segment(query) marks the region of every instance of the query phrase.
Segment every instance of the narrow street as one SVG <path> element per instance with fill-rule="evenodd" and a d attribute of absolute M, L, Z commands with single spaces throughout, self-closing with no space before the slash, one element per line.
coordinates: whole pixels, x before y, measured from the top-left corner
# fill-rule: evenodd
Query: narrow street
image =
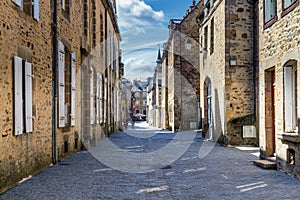
<path fill-rule="evenodd" d="M 115 152 L 129 152 L 133 155 L 152 155 L 147 153 L 158 151 L 174 142 L 173 146 L 179 145 L 177 149 L 184 149 L 183 145 L 188 144 L 188 149 L 175 162 L 170 164 L 166 162 L 156 163 L 154 157 L 136 161 L 142 162 L 148 159 L 154 162 L 139 165 L 139 168 L 134 169 L 134 163 L 125 157 L 122 161 L 129 160 L 133 166 L 128 162 L 128 167 L 120 165 L 121 171 L 112 168 L 99 162 L 95 157 L 100 156 L 95 154 L 97 148 L 79 152 L 23 182 L 14 188 L 1 195 L 0 199 L 6 200 L 23 199 L 101 199 L 217 199 L 300 199 L 300 182 L 278 171 L 261 169 L 253 165 L 252 161 L 258 158 L 249 151 L 244 151 L 231 147 L 223 147 L 203 140 L 200 133 L 194 133 L 190 146 L 187 139 L 177 138 L 174 133 L 152 129 L 148 129 L 136 123 L 134 130 L 129 126 L 128 135 L 124 132 L 114 133 L 108 139 L 121 150 Z M 120 160 L 119 155 L 111 152 L 110 156 Z M 206 148 L 207 152 L 201 155 L 201 149 Z M 171 160 L 172 154 L 164 157 Z M 136 170 L 141 173 L 132 173 Z"/>

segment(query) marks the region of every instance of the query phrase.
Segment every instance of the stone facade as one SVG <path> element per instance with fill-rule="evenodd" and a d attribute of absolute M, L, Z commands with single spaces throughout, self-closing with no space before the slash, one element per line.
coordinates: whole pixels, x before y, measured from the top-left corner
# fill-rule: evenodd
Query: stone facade
<path fill-rule="evenodd" d="M 259 24 L 258 23 L 259 31 L 259 93 L 258 95 L 260 104 L 258 112 L 259 114 L 259 125 L 261 157 L 277 156 L 277 168 L 300 179 L 300 145 L 299 122 L 299 97 L 298 86 L 300 81 L 299 68 L 300 53 L 299 36 L 300 29 L 298 25 L 300 17 L 300 12 L 299 1 L 296 1 L 290 5 L 285 6 L 282 1 L 276 1 L 274 5 L 276 8 L 273 16 L 269 17 L 266 13 L 268 12 L 262 0 L 258 0 L 258 4 Z"/>
<path fill-rule="evenodd" d="M 6 0 L 0 2 L 1 11 L 0 46 L 2 50 L 0 65 L 0 76 L 1 90 L 0 101 L 4 107 L 0 113 L 1 122 L 0 153 L 0 193 L 11 187 L 24 178 L 36 173 L 54 163 L 81 149 L 81 141 L 87 142 L 88 146 L 92 143 L 93 138 L 88 136 L 86 141 L 82 133 L 94 136 L 98 140 L 108 134 L 107 130 L 108 124 L 94 125 L 90 123 L 92 112 L 97 116 L 97 110 L 92 109 L 91 98 L 85 100 L 84 95 L 91 97 L 93 92 L 95 100 L 94 107 L 100 108 L 97 104 L 97 72 L 101 72 L 103 76 L 103 84 L 105 76 L 112 87 L 104 89 L 104 83 L 101 91 L 107 90 L 112 97 L 102 100 L 102 109 L 106 100 L 113 102 L 107 110 L 110 115 L 114 112 L 116 117 L 112 118 L 111 124 L 118 124 L 117 109 L 119 95 L 119 43 L 120 39 L 115 13 L 114 2 L 102 1 L 84 1 L 77 3 L 68 0 L 58 1 L 57 10 L 57 40 L 52 43 L 54 30 L 53 24 L 54 2 L 45 0 L 33 1 L 29 3 L 22 1 Z M 103 58 L 99 61 L 95 56 L 86 63 L 86 58 L 93 55 L 92 50 L 102 43 Z M 107 20 L 108 27 L 113 34 L 114 45 L 108 46 L 105 42 L 108 36 L 103 20 Z M 106 52 L 114 52 L 110 59 L 115 61 L 107 74 L 104 72 L 107 62 Z M 52 101 L 53 87 L 57 86 L 57 101 Z M 91 81 L 91 66 L 94 66 L 94 82 Z M 88 123 L 94 131 L 86 132 Z M 57 117 L 51 117 L 54 110 Z M 90 24 L 93 26 L 87 27 L 83 24 Z M 53 77 L 57 78 L 54 86 Z M 95 124 L 99 119 L 95 118 Z M 54 73 L 53 68 L 57 69 Z"/>
<path fill-rule="evenodd" d="M 202 9 L 198 16 L 200 37 L 200 99 L 202 111 L 202 127 L 206 137 L 212 140 L 235 145 L 257 145 L 257 138 L 255 134 L 251 136 L 244 135 L 243 130 L 244 126 L 255 126 L 255 87 L 254 76 L 255 70 L 254 61 L 254 36 L 253 32 L 254 16 L 254 5 L 248 1 L 238 0 L 233 2 L 228 0 L 218 0 L 216 1 L 205 1 L 204 9 Z"/>
<path fill-rule="evenodd" d="M 168 41 L 164 46 L 164 54 L 162 58 L 163 67 L 162 70 L 162 82 L 167 85 L 162 86 L 163 89 L 162 102 L 166 103 L 167 100 L 168 106 L 164 105 L 163 116 L 168 118 L 168 122 L 163 124 L 168 124 L 168 128 L 173 131 L 181 131 L 194 129 L 198 129 L 199 120 L 198 113 L 199 113 L 197 96 L 199 96 L 199 53 L 199 35 L 196 17 L 198 14 L 203 3 L 199 2 L 196 6 L 195 1 L 194 3 L 187 12 L 185 17 L 181 20 L 170 20 L 169 29 L 170 32 Z"/>

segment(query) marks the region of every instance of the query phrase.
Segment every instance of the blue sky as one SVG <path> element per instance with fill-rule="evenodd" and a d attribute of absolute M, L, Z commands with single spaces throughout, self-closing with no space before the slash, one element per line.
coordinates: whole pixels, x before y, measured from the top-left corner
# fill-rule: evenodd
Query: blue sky
<path fill-rule="evenodd" d="M 182 19 L 190 5 L 192 5 L 192 0 L 117 0 L 118 21 L 121 33 L 122 40 L 121 44 L 122 54 L 122 60 L 125 65 L 125 78 L 132 80 L 137 79 L 146 80 L 146 78 L 153 75 L 156 64 L 156 61 L 158 49 L 158 44 L 162 48 L 163 43 L 168 39 L 168 24 L 170 19 Z"/>

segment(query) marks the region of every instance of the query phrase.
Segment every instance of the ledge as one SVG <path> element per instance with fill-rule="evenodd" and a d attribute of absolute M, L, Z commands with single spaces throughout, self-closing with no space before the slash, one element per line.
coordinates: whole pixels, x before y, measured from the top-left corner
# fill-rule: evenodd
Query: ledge
<path fill-rule="evenodd" d="M 278 138 L 282 140 L 284 142 L 299 143 L 300 143 L 300 135 L 290 134 L 282 134 L 281 136 L 280 134 Z"/>

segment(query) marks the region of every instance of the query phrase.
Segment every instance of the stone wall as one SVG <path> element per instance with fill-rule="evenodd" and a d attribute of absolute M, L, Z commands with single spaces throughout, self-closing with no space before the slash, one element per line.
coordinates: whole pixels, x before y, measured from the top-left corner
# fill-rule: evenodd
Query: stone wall
<path fill-rule="evenodd" d="M 292 61 L 297 69 L 297 85 L 299 82 L 299 63 L 300 57 L 299 48 L 300 46 L 298 41 L 300 40 L 299 35 L 300 29 L 297 25 L 300 18 L 300 8 L 297 2 L 295 7 L 288 13 L 283 13 L 285 12 L 282 7 L 282 1 L 277 1 L 277 11 L 276 16 L 277 18 L 272 25 L 265 27 L 263 17 L 263 1 L 259 1 L 259 83 L 259 100 L 260 104 L 259 111 L 259 119 L 260 129 L 259 127 L 260 138 L 259 142 L 262 154 L 261 156 L 272 156 L 273 154 L 272 148 L 275 148 L 278 169 L 288 173 L 299 178 L 299 161 L 299 142 L 296 142 L 300 134 L 296 131 L 293 133 L 286 133 L 285 129 L 284 98 L 284 66 L 288 63 Z M 274 104 L 275 114 L 274 118 L 275 122 L 273 128 L 275 129 L 273 135 L 268 135 L 268 128 L 265 124 L 271 124 L 270 120 L 273 119 L 267 117 L 266 114 L 268 110 L 267 106 L 268 104 L 267 87 L 266 83 L 267 79 L 266 75 L 270 70 L 274 70 L 274 81 L 273 85 L 275 94 L 274 99 Z M 288 161 L 288 149 L 293 149 L 296 153 L 296 161 L 292 166 Z M 275 141 L 275 147 L 271 144 L 270 137 L 274 137 Z M 299 104 L 299 91 L 296 98 L 297 100 L 297 106 Z M 299 108 L 297 108 L 297 114 L 296 118 L 299 119 Z M 286 139 L 285 135 L 290 135 L 290 139 Z"/>
<path fill-rule="evenodd" d="M 52 49 L 47 47 L 51 46 L 51 18 L 50 1 L 40 1 L 40 18 L 38 22 L 30 16 L 21 11 L 19 7 L 11 1 L 1 1 L 0 6 L 2 10 L 0 14 L 0 20 L 1 24 L 0 31 L 0 45 L 1 49 L 0 68 L 0 78 L 1 90 L 0 101 L 3 107 L 0 112 L 0 142 L 1 146 L 0 151 L 0 193 L 12 186 L 23 178 L 40 170 L 48 166 L 51 162 L 51 145 L 52 141 L 51 136 L 52 86 Z M 33 113 L 34 117 L 33 124 L 33 132 L 19 135 L 14 135 L 14 116 L 13 111 L 14 107 L 13 56 L 18 56 L 32 63 L 33 81 Z"/>
<path fill-rule="evenodd" d="M 254 6 L 246 1 L 239 0 L 235 1 L 216 1 L 212 10 L 208 16 L 204 17 L 200 29 L 200 40 L 202 44 L 202 51 L 200 51 L 200 87 L 202 92 L 201 97 L 202 110 L 204 132 L 205 130 L 208 137 L 216 141 L 241 145 L 246 143 L 242 137 L 242 132 L 240 128 L 236 129 L 231 122 L 236 120 L 240 121 L 247 116 L 255 113 L 255 90 L 253 58 L 254 58 L 253 26 L 254 20 Z M 207 114 L 208 112 L 206 95 L 208 84 L 211 84 L 212 118 L 212 128 L 208 128 Z M 213 49 L 211 39 L 212 21 L 214 25 L 214 32 Z M 205 35 L 207 30 L 207 47 L 205 50 Z M 249 121 L 239 123 L 247 125 Z M 253 120 L 252 125 L 255 125 L 255 120 Z M 230 15 L 227 13 L 230 8 Z"/>

